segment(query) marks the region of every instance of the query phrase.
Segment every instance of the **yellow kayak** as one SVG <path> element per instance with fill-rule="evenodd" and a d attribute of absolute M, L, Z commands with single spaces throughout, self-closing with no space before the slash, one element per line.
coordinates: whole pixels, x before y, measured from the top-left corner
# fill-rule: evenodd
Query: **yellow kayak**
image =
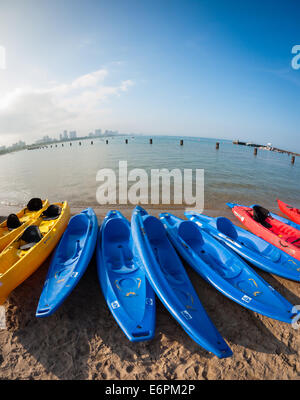
<path fill-rule="evenodd" d="M 16 214 L 10 214 L 6 220 L 0 224 L 0 252 L 10 243 L 34 221 L 49 205 L 48 200 L 43 200 L 36 198 L 30 200 L 25 208 L 20 211 Z"/>
<path fill-rule="evenodd" d="M 54 249 L 66 228 L 70 217 L 70 210 L 67 201 L 60 203 L 55 203 L 51 205 L 29 226 L 11 243 L 0 253 L 0 304 L 4 303 L 10 293 L 33 273 L 44 262 Z"/>

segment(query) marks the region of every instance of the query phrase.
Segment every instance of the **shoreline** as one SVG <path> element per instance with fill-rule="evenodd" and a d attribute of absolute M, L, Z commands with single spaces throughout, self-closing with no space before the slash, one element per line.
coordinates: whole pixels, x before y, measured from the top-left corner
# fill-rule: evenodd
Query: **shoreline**
<path fill-rule="evenodd" d="M 73 205 L 69 203 L 71 214 L 72 215 L 79 213 L 86 208 L 90 207 L 94 209 L 96 216 L 102 218 L 111 210 L 120 210 L 127 219 L 130 216 L 136 205 L 117 205 L 119 204 L 111 205 L 104 205 L 102 206 L 98 204 L 96 205 Z M 168 212 L 184 217 L 184 211 L 193 209 L 193 208 L 182 206 L 184 205 L 168 205 L 160 204 L 156 205 L 148 204 L 141 204 L 141 206 L 151 213 L 157 216 L 159 213 Z M 231 220 L 238 225 L 239 223 L 238 219 L 234 217 L 234 216 L 231 210 L 225 203 L 223 208 L 204 208 L 202 213 L 214 217 L 222 216 L 226 217 Z M 21 210 L 26 204 L 20 205 L 10 205 L 8 206 L 0 205 L 0 222 L 4 219 L 11 213 L 15 213 Z M 286 216 L 280 212 L 280 210 L 275 207 L 268 210 L 284 217 Z"/>

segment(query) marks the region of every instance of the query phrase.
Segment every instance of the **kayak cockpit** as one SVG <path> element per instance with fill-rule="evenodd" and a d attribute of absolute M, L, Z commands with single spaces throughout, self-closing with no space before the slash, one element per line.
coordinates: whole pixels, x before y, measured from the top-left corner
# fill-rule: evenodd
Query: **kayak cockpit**
<path fill-rule="evenodd" d="M 161 221 L 154 217 L 155 216 L 147 215 L 143 218 L 144 225 L 144 229 L 147 236 L 157 262 L 161 269 L 166 279 L 172 284 L 179 284 L 184 283 L 184 277 L 180 271 L 181 271 L 177 257 L 172 257 L 173 251 L 176 255 L 175 251 L 170 243 L 167 238 L 166 232 Z"/>
<path fill-rule="evenodd" d="M 190 248 L 194 253 L 194 254 L 207 264 L 214 270 L 219 273 L 222 277 L 226 279 L 230 279 L 234 278 L 239 275 L 241 271 L 241 267 L 234 262 L 234 258 L 227 255 L 221 257 L 216 248 L 217 242 L 216 244 L 215 239 L 212 245 L 209 241 L 210 236 L 204 232 L 201 232 L 195 223 L 191 221 L 183 221 L 178 224 L 178 235 L 183 245 L 186 244 L 187 248 Z"/>
<path fill-rule="evenodd" d="M 236 241 L 238 238 L 238 234 L 236 229 L 232 222 L 228 219 L 224 217 L 218 217 L 216 220 L 216 228 L 225 235 Z"/>
<path fill-rule="evenodd" d="M 109 220 L 106 224 L 103 239 L 103 243 L 105 243 L 104 252 L 104 256 L 109 267 L 113 272 L 122 273 L 127 273 L 135 271 L 138 267 L 135 262 L 130 243 L 131 239 L 131 235 L 129 225 L 122 219 L 117 217 Z"/>
<path fill-rule="evenodd" d="M 3 251 L 0 256 L 0 273 L 4 274 L 37 245 L 42 239 L 53 227 L 57 220 L 45 220 L 41 215 L 35 222 L 35 224 L 27 227 L 24 232 Z"/>
<path fill-rule="evenodd" d="M 74 262 L 74 260 L 78 258 L 83 247 L 87 236 L 87 232 L 89 228 L 89 221 L 83 214 L 79 214 L 72 217 L 69 223 L 68 228 L 67 234 L 63 236 L 58 249 L 58 255 L 59 263 L 66 265 Z"/>

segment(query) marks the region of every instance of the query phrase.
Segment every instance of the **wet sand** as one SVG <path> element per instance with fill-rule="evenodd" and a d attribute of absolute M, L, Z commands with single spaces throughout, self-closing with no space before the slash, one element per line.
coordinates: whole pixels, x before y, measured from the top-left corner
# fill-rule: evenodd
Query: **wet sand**
<path fill-rule="evenodd" d="M 273 320 L 250 311 L 227 299 L 195 273 L 190 267 L 185 266 L 201 301 L 215 325 L 234 352 L 233 358 L 220 360 L 197 345 L 189 337 L 157 300 L 157 317 L 155 338 L 148 342 L 134 344 L 128 341 L 110 313 L 103 297 L 98 280 L 94 257 L 84 276 L 70 296 L 54 315 L 44 319 L 36 319 L 35 312 L 49 264 L 49 260 L 11 294 L 5 304 L 7 329 L 0 331 L 0 379 L 7 379 L 243 379 L 299 379 L 300 371 L 300 343 L 299 332 L 287 324 Z M 300 284 L 257 270 L 260 275 L 293 304 L 300 304 Z M 209 215 L 225 215 L 237 224 L 230 210 L 204 210 Z M 95 208 L 100 221 L 107 212 L 104 208 Z M 126 217 L 130 217 L 132 209 L 121 208 Z M 182 210 L 176 209 L 173 213 L 182 216 Z M 154 215 L 158 215 L 159 209 L 152 210 L 148 208 Z"/>

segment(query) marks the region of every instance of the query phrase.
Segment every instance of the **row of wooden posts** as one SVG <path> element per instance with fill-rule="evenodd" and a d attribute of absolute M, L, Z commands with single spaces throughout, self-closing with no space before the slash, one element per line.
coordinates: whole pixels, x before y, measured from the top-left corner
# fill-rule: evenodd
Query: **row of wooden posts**
<path fill-rule="evenodd" d="M 153 144 L 153 140 L 151 137 L 149 140 L 150 145 L 151 144 Z M 180 145 L 183 146 L 184 141 L 181 138 L 180 143 Z M 217 142 L 216 145 L 216 149 L 219 149 L 219 142 Z M 128 139 L 125 139 L 125 143 L 128 144 Z M 91 141 L 91 145 L 95 144 L 93 143 L 95 142 Z M 79 145 L 81 146 L 81 141 L 79 141 Z M 70 141 L 69 145 L 72 146 L 72 144 Z M 108 140 L 106 140 L 106 144 L 108 144 Z M 64 147 L 64 143 L 62 143 L 62 147 Z M 54 145 L 51 145 L 50 147 L 52 148 Z M 56 146 L 57 148 L 57 144 L 55 144 L 55 148 Z M 44 145 L 43 147 L 41 148 L 44 148 Z M 47 148 L 48 146 L 45 146 Z"/>
<path fill-rule="evenodd" d="M 257 156 L 258 150 L 258 148 L 256 147 L 254 147 L 254 155 Z M 294 164 L 295 162 L 295 158 L 294 154 L 291 158 L 291 163 Z M 216 142 L 216 150 L 219 150 L 220 144 L 219 142 Z M 180 141 L 180 146 L 183 146 L 184 142 L 182 138 Z M 153 144 L 153 140 L 151 137 L 149 140 L 150 145 L 151 144 Z M 125 139 L 125 143 L 128 144 L 128 139 Z M 108 140 L 106 138 L 106 144 L 108 144 Z M 81 146 L 81 141 L 79 141 L 79 146 Z M 93 143 L 95 142 L 91 141 L 91 145 L 95 144 Z M 72 146 L 72 144 L 70 141 L 70 146 Z M 62 147 L 64 147 L 64 145 L 62 142 Z M 57 144 L 55 144 L 55 147 L 57 147 Z M 49 146 L 52 148 L 53 145 Z"/>
<path fill-rule="evenodd" d="M 291 158 L 291 164 L 294 164 L 295 162 L 295 158 L 294 154 Z M 254 147 L 254 155 L 257 156 L 258 148 L 256 147 Z"/>

